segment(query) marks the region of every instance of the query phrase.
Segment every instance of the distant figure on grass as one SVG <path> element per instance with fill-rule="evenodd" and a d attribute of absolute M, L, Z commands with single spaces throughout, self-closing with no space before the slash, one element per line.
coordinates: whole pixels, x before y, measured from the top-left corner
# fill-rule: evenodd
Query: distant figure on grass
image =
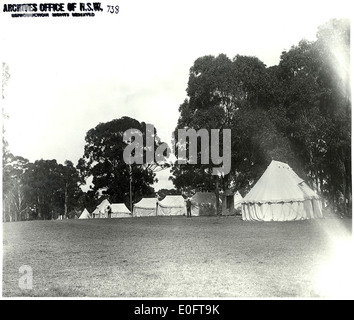
<path fill-rule="evenodd" d="M 108 218 L 112 218 L 111 217 L 112 210 L 110 205 L 107 206 Z"/>
<path fill-rule="evenodd" d="M 190 198 L 187 198 L 186 204 L 187 212 L 187 217 L 191 217 L 191 208 L 192 204 Z"/>

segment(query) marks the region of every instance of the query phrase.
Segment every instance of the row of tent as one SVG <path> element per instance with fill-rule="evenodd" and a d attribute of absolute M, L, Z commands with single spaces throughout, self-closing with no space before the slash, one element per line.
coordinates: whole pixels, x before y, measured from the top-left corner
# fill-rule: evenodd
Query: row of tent
<path fill-rule="evenodd" d="M 108 208 L 111 207 L 111 212 L 110 217 L 113 218 L 136 217 L 159 216 L 171 216 L 186 215 L 187 213 L 186 200 L 180 195 L 169 195 L 160 201 L 155 198 L 142 198 L 139 202 L 134 205 L 132 213 L 124 203 L 111 203 L 106 199 L 101 202 L 91 214 L 85 208 L 78 219 L 103 218 L 109 218 Z M 210 192 L 197 192 L 191 199 L 192 206 L 191 207 L 191 216 L 206 216 L 215 215 L 216 211 L 216 197 L 214 193 Z M 232 205 L 235 205 L 232 210 L 226 211 L 231 214 L 240 206 L 242 199 L 240 194 L 236 193 L 233 197 Z"/>
<path fill-rule="evenodd" d="M 144 198 L 134 205 L 133 212 L 133 216 L 139 217 L 148 216 L 159 216 L 182 215 L 186 215 L 186 201 L 181 195 L 174 196 L 170 195 L 166 196 L 161 202 L 154 198 Z M 192 198 L 191 196 L 191 216 L 210 216 L 216 214 L 216 198 L 215 193 L 209 192 L 196 192 Z M 232 210 L 223 212 L 233 214 L 240 205 L 243 197 L 238 193 L 232 195 Z M 222 201 L 221 204 L 226 202 Z"/>
<path fill-rule="evenodd" d="M 110 207 L 111 208 L 111 212 L 110 217 L 113 218 L 124 218 L 131 217 L 131 212 L 126 206 L 124 203 L 112 203 L 112 204 L 106 199 L 101 202 L 91 214 L 89 212 L 86 208 L 84 209 L 79 218 L 80 219 L 101 218 L 107 218 L 109 217 L 109 213 L 108 208 Z"/>
<path fill-rule="evenodd" d="M 277 161 L 272 161 L 261 177 L 254 186 L 244 198 L 237 192 L 236 194 L 224 192 L 221 196 L 221 202 L 222 214 L 227 215 L 235 214 L 237 209 L 241 209 L 242 215 L 242 219 L 246 221 L 284 221 L 303 220 L 319 218 L 323 217 L 320 197 L 285 163 Z M 110 204 L 108 200 L 104 200 L 91 214 L 85 209 L 81 214 L 80 219 L 94 218 L 108 218 L 107 209 L 109 205 L 111 208 L 111 218 L 130 217 L 165 216 L 187 215 L 186 200 L 180 195 L 169 195 L 160 201 L 155 198 L 144 198 L 134 205 L 132 213 L 123 203 L 117 204 Z M 207 216 L 216 215 L 216 197 L 214 193 L 210 192 L 197 192 L 191 199 L 191 216 Z"/>
<path fill-rule="evenodd" d="M 111 203 L 107 200 L 102 201 L 90 215 L 86 207 L 78 219 L 103 218 L 109 218 L 109 213 L 108 208 L 111 208 L 110 218 L 138 217 L 161 216 L 181 216 L 187 214 L 187 208 L 185 199 L 180 195 L 168 195 L 161 201 L 155 198 L 143 198 L 133 206 L 133 213 L 128 209 L 124 203 Z M 214 193 L 208 192 L 197 192 L 191 199 L 192 206 L 191 207 L 191 216 L 210 215 L 215 215 L 216 209 L 216 198 Z"/>

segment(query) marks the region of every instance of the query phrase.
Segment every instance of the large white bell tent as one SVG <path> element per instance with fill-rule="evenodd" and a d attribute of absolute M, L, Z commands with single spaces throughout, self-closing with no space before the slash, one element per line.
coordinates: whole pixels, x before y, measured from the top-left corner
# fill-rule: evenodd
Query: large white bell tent
<path fill-rule="evenodd" d="M 157 211 L 157 215 L 160 216 L 169 216 L 182 215 L 186 215 L 187 211 L 186 208 L 186 204 L 184 198 L 180 195 L 168 195 L 163 199 L 164 200 L 158 201 Z"/>
<path fill-rule="evenodd" d="M 194 216 L 211 216 L 216 215 L 216 198 L 215 193 L 211 192 L 196 192 L 191 199 L 192 206 L 191 209 L 191 215 Z"/>
<path fill-rule="evenodd" d="M 254 186 L 244 198 L 242 204 L 242 219 L 248 221 L 286 221 L 312 219 L 323 217 L 322 210 L 321 201 L 318 195 L 290 168 L 288 164 L 277 161 L 272 161 L 261 177 Z"/>
<path fill-rule="evenodd" d="M 136 217 L 155 216 L 157 215 L 157 199 L 155 198 L 142 198 L 139 202 L 134 205 L 133 210 L 133 216 Z"/>
<path fill-rule="evenodd" d="M 113 203 L 110 205 L 111 211 L 111 218 L 125 218 L 132 217 L 131 212 L 126 206 L 124 203 Z"/>

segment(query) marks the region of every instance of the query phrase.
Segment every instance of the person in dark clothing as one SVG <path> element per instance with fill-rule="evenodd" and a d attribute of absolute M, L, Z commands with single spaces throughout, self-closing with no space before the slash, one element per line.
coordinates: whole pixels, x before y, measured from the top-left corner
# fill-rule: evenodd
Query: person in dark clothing
<path fill-rule="evenodd" d="M 108 206 L 107 208 L 108 214 L 108 218 L 111 218 L 111 215 L 112 211 L 111 206 Z"/>
<path fill-rule="evenodd" d="M 187 217 L 191 217 L 191 208 L 192 204 L 190 198 L 188 198 L 186 202 L 187 212 Z"/>

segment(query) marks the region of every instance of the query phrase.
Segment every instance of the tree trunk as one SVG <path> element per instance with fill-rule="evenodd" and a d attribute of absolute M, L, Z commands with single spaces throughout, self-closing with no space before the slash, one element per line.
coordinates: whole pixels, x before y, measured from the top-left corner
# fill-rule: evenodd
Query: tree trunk
<path fill-rule="evenodd" d="M 351 192 L 351 188 L 350 185 L 347 189 L 348 194 L 347 198 L 348 196 L 348 212 L 351 217 L 352 215 L 351 209 L 352 207 L 352 197 Z"/>
<path fill-rule="evenodd" d="M 21 217 L 23 203 L 22 199 L 23 201 L 23 197 L 21 196 L 21 192 L 19 189 L 18 198 L 18 221 L 21 221 L 22 220 Z"/>
<path fill-rule="evenodd" d="M 68 209 L 68 193 L 67 188 L 68 190 L 68 185 L 66 182 L 65 187 L 64 203 L 64 215 L 65 219 L 67 217 Z"/>
<path fill-rule="evenodd" d="M 343 202 L 344 200 L 343 207 L 343 211 L 344 215 L 347 215 L 347 201 L 346 201 L 347 199 L 346 194 L 347 196 L 346 180 L 344 176 L 342 180 L 343 186 L 342 185 L 343 193 Z"/>
<path fill-rule="evenodd" d="M 39 193 L 38 195 L 38 190 L 37 192 L 37 209 L 36 207 L 37 211 L 37 219 L 42 219 L 41 207 Z"/>
<path fill-rule="evenodd" d="M 352 203 L 352 197 L 351 192 L 352 192 L 351 173 L 351 164 L 348 160 L 346 163 L 345 170 L 346 188 L 347 192 L 346 196 L 347 204 L 347 212 L 351 217 L 352 211 L 351 213 Z M 348 158 L 350 159 L 351 157 L 349 156 Z"/>
<path fill-rule="evenodd" d="M 219 177 L 220 176 L 216 175 L 215 193 L 216 197 L 216 214 L 219 215 Z"/>
<path fill-rule="evenodd" d="M 322 204 L 322 208 L 325 208 L 325 200 L 323 196 L 323 179 L 322 174 L 319 174 L 319 187 L 320 193 Z"/>

